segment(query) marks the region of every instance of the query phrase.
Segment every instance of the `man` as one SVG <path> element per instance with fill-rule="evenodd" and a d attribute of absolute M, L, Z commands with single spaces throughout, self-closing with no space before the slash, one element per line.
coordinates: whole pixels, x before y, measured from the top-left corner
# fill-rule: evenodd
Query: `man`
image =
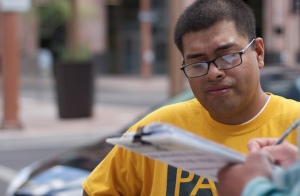
<path fill-rule="evenodd" d="M 300 161 L 296 162 L 299 158 L 299 151 L 297 147 L 284 141 L 281 145 L 271 146 L 278 139 L 272 138 L 260 138 L 258 139 L 253 139 L 249 141 L 248 146 L 250 152 L 245 163 L 232 165 L 227 166 L 219 171 L 218 176 L 219 181 L 218 190 L 220 196 L 228 196 L 226 195 L 235 196 L 278 196 L 282 195 L 291 196 L 296 196 L 300 195 Z M 280 188 L 275 185 L 271 180 L 272 169 L 271 166 L 275 163 L 286 168 L 288 168 L 280 178 L 282 182 L 286 186 Z"/>
<path fill-rule="evenodd" d="M 262 91 L 259 80 L 259 71 L 264 65 L 264 49 L 263 40 L 255 36 L 255 20 L 252 10 L 241 0 L 198 0 L 188 7 L 178 20 L 175 30 L 175 42 L 183 56 L 182 69 L 187 77 L 196 99 L 164 107 L 150 114 L 132 127 L 129 131 L 135 131 L 138 127 L 146 125 L 154 121 L 166 122 L 211 140 L 221 143 L 242 153 L 248 153 L 246 145 L 249 139 L 257 137 L 279 137 L 284 130 L 298 117 L 299 102 L 285 99 Z M 198 195 L 217 196 L 217 190 L 214 182 L 188 172 L 142 156 L 116 146 L 91 174 L 83 184 L 85 195 L 93 196 L 98 195 L 176 195 Z M 295 134 L 294 133 L 286 139 L 292 143 L 296 143 Z"/>

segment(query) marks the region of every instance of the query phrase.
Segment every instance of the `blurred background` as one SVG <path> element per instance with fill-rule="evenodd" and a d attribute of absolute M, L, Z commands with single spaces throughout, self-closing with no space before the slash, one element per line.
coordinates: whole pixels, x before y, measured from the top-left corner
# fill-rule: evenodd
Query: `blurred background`
<path fill-rule="evenodd" d="M 173 42 L 173 29 L 179 14 L 195 0 L 0 0 L 1 13 L 0 18 L 0 89 L 1 110 L 0 149 L 0 193 L 4 192 L 18 170 L 38 160 L 51 157 L 76 147 L 94 142 L 118 132 L 131 124 L 140 116 L 148 112 L 152 108 L 189 88 L 186 79 L 180 69 L 182 59 Z M 257 36 L 264 38 L 265 50 L 265 67 L 276 71 L 276 76 L 264 82 L 277 81 L 284 69 L 291 69 L 297 77 L 300 58 L 300 0 L 243 0 L 253 8 L 257 23 Z M 270 90 L 287 89 L 282 82 Z M 288 79 L 294 81 L 295 77 L 283 76 Z"/>

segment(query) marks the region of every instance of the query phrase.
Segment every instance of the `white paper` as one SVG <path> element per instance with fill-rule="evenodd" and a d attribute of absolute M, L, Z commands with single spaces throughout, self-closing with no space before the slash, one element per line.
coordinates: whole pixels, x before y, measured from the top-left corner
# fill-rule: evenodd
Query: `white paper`
<path fill-rule="evenodd" d="M 189 132 L 181 130 L 174 126 L 163 123 L 152 123 L 144 128 L 142 133 L 147 134 L 140 137 L 142 142 L 133 142 L 135 132 L 126 133 L 123 138 L 107 138 L 107 142 L 124 148 L 154 159 L 168 164 L 175 167 L 185 170 L 212 180 L 217 182 L 217 173 L 221 168 L 230 163 L 244 162 L 246 156 L 242 154 L 217 143 L 207 140 Z"/>

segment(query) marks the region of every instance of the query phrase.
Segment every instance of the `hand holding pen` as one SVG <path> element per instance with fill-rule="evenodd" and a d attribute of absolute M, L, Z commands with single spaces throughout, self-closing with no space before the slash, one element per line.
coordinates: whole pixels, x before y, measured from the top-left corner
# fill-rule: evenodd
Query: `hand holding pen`
<path fill-rule="evenodd" d="M 255 152 L 263 149 L 265 151 L 272 155 L 277 165 L 279 165 L 283 167 L 288 167 L 290 166 L 298 160 L 299 156 L 299 151 L 298 147 L 283 140 L 293 131 L 294 129 L 300 125 L 300 118 L 298 118 L 281 136 L 279 139 L 275 138 L 255 138 L 250 140 L 247 145 L 249 150 L 249 152 Z"/>

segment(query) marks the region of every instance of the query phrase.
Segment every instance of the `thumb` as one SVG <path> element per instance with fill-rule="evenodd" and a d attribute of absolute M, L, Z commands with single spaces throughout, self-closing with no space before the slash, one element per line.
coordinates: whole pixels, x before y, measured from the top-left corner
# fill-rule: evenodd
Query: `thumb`
<path fill-rule="evenodd" d="M 259 143 L 255 140 L 251 140 L 247 143 L 247 147 L 250 153 L 251 152 L 256 152 L 262 149 L 261 148 L 261 147 Z"/>

